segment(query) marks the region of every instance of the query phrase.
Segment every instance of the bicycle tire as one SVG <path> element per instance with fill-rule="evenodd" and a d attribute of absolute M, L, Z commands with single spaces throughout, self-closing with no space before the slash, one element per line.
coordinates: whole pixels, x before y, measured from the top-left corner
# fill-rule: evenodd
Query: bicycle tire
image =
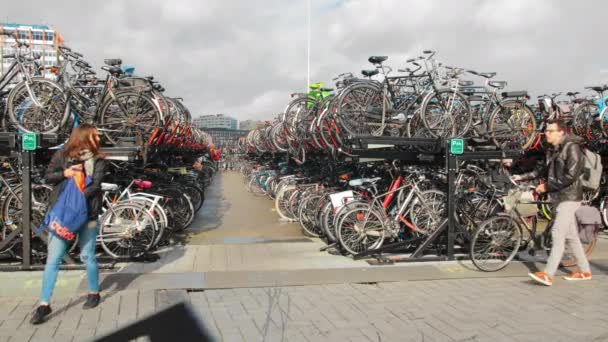
<path fill-rule="evenodd" d="M 442 89 L 426 97 L 423 101 L 420 112 L 420 118 L 425 129 L 431 134 L 433 138 L 455 138 L 464 136 L 470 128 L 472 121 L 472 115 L 467 98 L 461 93 L 446 89 Z M 452 113 L 446 113 L 445 104 L 451 105 L 457 102 L 461 110 L 455 115 Z M 441 115 L 437 117 L 432 115 L 433 111 L 428 110 L 433 107 L 437 108 L 441 111 Z M 450 124 L 449 129 L 444 129 L 444 133 L 438 125 L 446 124 Z M 443 99 L 443 95 L 448 95 L 448 99 Z M 443 134 L 436 133 L 438 131 L 442 132 Z"/>
<path fill-rule="evenodd" d="M 517 140 L 511 143 L 516 148 L 525 149 L 529 149 L 536 137 L 537 124 L 533 111 L 525 104 L 519 101 L 513 100 L 508 100 L 503 102 L 493 110 L 489 118 L 488 128 L 492 141 L 498 148 L 513 147 L 513 146 L 505 146 L 514 136 Z M 509 121 L 514 118 L 518 121 L 520 127 L 522 123 L 526 126 L 523 130 L 524 136 L 517 138 L 517 131 L 513 132 L 513 123 Z M 515 116 L 512 112 L 505 113 L 510 107 L 517 111 Z M 506 119 L 506 123 L 502 122 L 502 119 Z M 521 116 L 521 111 L 526 112 Z M 530 122 L 525 123 L 526 120 Z"/>
<path fill-rule="evenodd" d="M 282 219 L 290 221 L 295 221 L 295 217 L 291 216 L 287 208 L 287 204 L 292 193 L 296 190 L 296 186 L 286 186 L 280 189 L 278 193 L 275 200 L 275 209 L 277 213 Z"/>
<path fill-rule="evenodd" d="M 300 201 L 300 205 L 298 209 L 298 218 L 299 223 L 305 234 L 311 237 L 319 237 L 322 233 L 314 219 L 314 218 L 310 216 L 315 214 L 316 206 L 316 201 L 323 196 L 320 195 L 311 195 Z"/>
<path fill-rule="evenodd" d="M 8 112 L 10 122 L 19 128 L 22 132 L 47 134 L 57 132 L 61 126 L 65 124 L 69 114 L 66 110 L 67 98 L 61 86 L 55 82 L 41 77 L 32 77 L 29 82 L 26 80 L 19 83 L 10 92 L 7 100 L 8 104 Z M 48 106 L 49 110 L 39 113 L 41 117 L 37 118 L 43 122 L 44 127 L 37 127 L 35 122 L 28 122 L 27 115 L 31 116 L 35 113 L 28 112 L 30 109 L 44 111 L 37 107 L 34 102 L 30 97 L 28 87 L 42 106 Z M 25 124 L 23 121 L 26 115 Z"/>
<path fill-rule="evenodd" d="M 136 253 L 140 253 L 150 250 L 155 240 L 156 225 L 156 221 L 145 209 L 143 205 L 134 203 L 119 203 L 106 211 L 100 218 L 100 231 L 97 238 L 106 254 L 115 259 L 131 257 Z M 120 229 L 122 222 L 131 221 L 135 218 L 135 228 L 129 225 L 129 231 L 122 231 L 118 232 L 113 229 L 115 224 Z M 124 213 L 126 214 L 126 219 L 120 216 Z M 114 218 L 117 223 L 112 223 Z M 138 217 L 142 218 L 140 223 Z M 140 224 L 144 226 L 139 228 Z"/>
<path fill-rule="evenodd" d="M 572 120 L 572 127 L 575 134 L 581 137 L 585 138 L 587 134 L 587 129 L 591 121 L 592 122 L 597 113 L 597 106 L 595 103 L 588 101 L 578 106 L 574 112 Z"/>
<path fill-rule="evenodd" d="M 337 113 L 341 127 L 352 136 L 371 135 L 378 136 L 382 135 L 387 120 L 385 119 L 383 125 L 381 116 L 379 126 L 375 128 L 371 127 L 379 124 L 372 122 L 368 122 L 368 110 L 370 106 L 374 108 L 382 108 L 382 101 L 386 101 L 387 105 L 391 102 L 383 95 L 381 84 L 376 82 L 359 82 L 351 85 L 344 89 L 338 98 L 336 105 Z"/>
<path fill-rule="evenodd" d="M 150 198 L 134 195 L 126 202 L 143 203 L 148 210 L 152 210 L 154 214 L 152 217 L 154 218 L 157 224 L 156 225 L 155 239 L 152 245 L 152 248 L 156 247 L 162 240 L 165 236 L 165 230 L 168 225 L 168 219 L 165 210 L 158 203 L 154 206 L 154 201 Z"/>
<path fill-rule="evenodd" d="M 474 233 L 470 243 L 470 248 L 469 255 L 474 266 L 480 270 L 486 272 L 493 272 L 498 271 L 506 267 L 519 251 L 521 245 L 523 240 L 522 230 L 518 222 L 510 216 L 504 215 L 497 215 L 482 222 L 479 227 Z M 514 242 L 512 248 L 505 253 L 495 249 L 492 253 L 501 262 L 493 262 L 487 265 L 484 261 L 489 261 L 492 256 L 489 249 L 500 246 L 500 241 L 494 238 L 500 238 L 507 246 L 509 241 Z M 515 240 L 510 235 L 514 233 Z"/>
<path fill-rule="evenodd" d="M 128 91 L 122 91 L 117 93 L 114 97 L 108 97 L 101 107 L 98 127 L 111 144 L 117 144 L 120 138 L 126 137 L 130 138 L 140 136 L 146 142 L 153 130 L 159 126 L 161 121 L 161 113 L 158 107 L 150 96 L 144 93 Z M 127 107 L 130 99 L 137 99 L 134 113 Z M 139 108 L 140 102 L 146 106 L 141 109 Z M 122 108 L 127 109 L 128 113 L 124 113 Z M 140 113 L 141 110 L 145 110 L 145 113 Z M 125 100 L 126 103 L 120 102 Z"/>
<path fill-rule="evenodd" d="M 336 235 L 337 239 L 344 251 L 352 255 L 355 255 L 373 249 L 379 248 L 383 243 L 385 235 L 385 231 L 383 221 L 383 215 L 370 207 L 366 208 L 355 208 L 345 213 L 341 218 L 336 230 Z M 371 230 L 368 235 L 366 227 L 371 221 Z M 365 216 L 369 213 L 368 218 L 366 223 Z M 363 227 L 357 227 L 357 224 L 363 224 Z M 371 216 L 372 220 L 369 219 Z"/>
<path fill-rule="evenodd" d="M 569 247 L 566 243 L 565 251 L 564 249 L 564 254 L 560 263 L 561 266 L 566 267 L 571 267 L 577 265 L 577 261 L 572 252 L 569 252 Z M 597 244 L 597 238 L 599 234 L 599 228 L 596 234 L 595 239 L 585 243 L 581 241 L 585 255 L 588 259 L 591 254 L 595 248 Z"/>

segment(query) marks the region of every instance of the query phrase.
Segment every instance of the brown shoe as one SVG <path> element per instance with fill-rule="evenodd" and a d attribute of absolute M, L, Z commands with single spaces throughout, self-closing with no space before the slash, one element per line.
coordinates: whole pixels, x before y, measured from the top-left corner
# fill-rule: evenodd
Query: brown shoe
<path fill-rule="evenodd" d="M 589 272 L 583 272 L 579 270 L 575 270 L 571 275 L 567 276 L 564 277 L 565 280 L 574 281 L 588 280 L 592 279 L 592 274 Z"/>
<path fill-rule="evenodd" d="M 546 286 L 551 286 L 552 284 L 552 278 L 548 276 L 545 272 L 538 272 L 534 273 L 529 273 L 528 275 L 534 280 Z"/>

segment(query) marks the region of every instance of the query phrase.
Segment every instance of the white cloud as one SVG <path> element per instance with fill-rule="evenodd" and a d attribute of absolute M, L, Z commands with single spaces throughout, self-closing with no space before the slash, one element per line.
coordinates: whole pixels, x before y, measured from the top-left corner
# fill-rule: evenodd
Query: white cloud
<path fill-rule="evenodd" d="M 187 0 L 170 2 L 157 0 L 115 0 L 94 2 L 55 0 L 51 6 L 42 1 L 23 0 L 4 4 L 4 17 L 13 22 L 36 23 L 43 21 L 62 31 L 69 45 L 82 52 L 97 67 L 101 66 L 103 58 L 120 57 L 142 74 L 154 74 L 172 96 L 182 96 L 194 115 L 214 113 L 231 113 L 239 118 L 271 116 L 283 110 L 291 92 L 302 92 L 306 79 L 306 0 L 266 0 L 256 1 L 234 0 Z M 313 81 L 324 81 L 330 87 L 332 77 L 344 72 L 359 74 L 361 69 L 370 68 L 367 57 L 383 53 L 390 57 L 388 63 L 395 69 L 402 67 L 406 57 L 417 55 L 423 49 L 436 49 L 440 61 L 483 71 L 498 71 L 500 80 L 508 80 L 511 87 L 526 88 L 535 94 L 559 90 L 579 90 L 593 82 L 608 81 L 599 71 L 606 68 L 605 57 L 608 53 L 608 46 L 598 42 L 608 6 L 605 1 L 491 0 L 466 0 L 452 1 L 430 0 L 334 1 L 313 0 L 311 75 Z M 44 8 L 44 12 L 34 13 L 31 8 Z"/>

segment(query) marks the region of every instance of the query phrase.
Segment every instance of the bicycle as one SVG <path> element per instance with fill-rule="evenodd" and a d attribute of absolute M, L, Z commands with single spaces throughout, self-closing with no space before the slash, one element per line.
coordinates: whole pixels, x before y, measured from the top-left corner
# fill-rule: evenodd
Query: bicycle
<path fill-rule="evenodd" d="M 372 249 L 376 249 L 381 246 L 386 238 L 397 238 L 400 232 L 404 232 L 402 224 L 414 235 L 430 235 L 438 228 L 444 219 L 446 198 L 445 193 L 437 190 L 420 190 L 417 181 L 407 182 L 402 186 L 405 178 L 399 174 L 393 181 L 387 192 L 373 197 L 366 207 L 355 208 L 343 214 L 336 227 L 337 238 L 344 250 L 353 255 Z M 398 197 L 404 198 L 398 202 Z M 403 194 L 396 197 L 401 191 Z M 423 180 L 422 176 L 417 180 Z"/>
<path fill-rule="evenodd" d="M 41 58 L 40 54 L 33 54 L 31 58 L 26 57 L 23 48 L 29 48 L 28 44 L 20 41 L 16 30 L 12 31 L 4 29 L 0 34 L 13 37 L 15 41 L 15 53 L 2 56 L 13 61 L 7 71 L 0 78 L 0 96 L 8 95 L 6 102 L 6 106 L 9 122 L 3 122 L 4 128 L 9 123 L 24 132 L 54 133 L 59 128 L 54 124 L 59 122 L 63 114 L 66 99 L 59 84 L 43 77 L 40 72 L 41 68 L 37 61 Z M 18 76 L 22 76 L 22 80 L 11 89 L 12 83 Z"/>
<path fill-rule="evenodd" d="M 510 207 L 506 207 L 503 199 L 500 204 L 506 209 L 504 213 L 499 214 L 484 221 L 475 232 L 470 243 L 470 257 L 473 263 L 479 270 L 489 272 L 499 271 L 507 266 L 515 257 L 518 253 L 528 249 L 529 255 L 535 255 L 537 251 L 544 251 L 548 253 L 551 249 L 551 222 L 542 232 L 538 232 L 538 204 L 545 201 L 533 200 L 521 200 L 521 194 L 530 191 L 533 187 L 517 185 L 519 197 L 515 196 Z M 588 257 L 595 247 L 599 228 L 593 238 L 583 243 L 585 253 Z M 575 258 L 566 248 L 561 264 L 566 267 L 576 264 Z"/>

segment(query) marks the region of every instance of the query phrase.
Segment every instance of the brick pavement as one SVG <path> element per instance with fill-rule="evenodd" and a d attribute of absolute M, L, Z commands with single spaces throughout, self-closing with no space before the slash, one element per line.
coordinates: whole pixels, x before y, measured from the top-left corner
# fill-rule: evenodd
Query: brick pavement
<path fill-rule="evenodd" d="M 608 276 L 599 275 L 589 282 L 573 283 L 558 281 L 551 289 L 530 283 L 526 278 L 497 278 L 399 282 L 389 283 L 323 285 L 268 288 L 247 288 L 188 292 L 184 290 L 130 290 L 106 293 L 102 305 L 94 310 L 81 311 L 83 297 L 57 298 L 53 305 L 55 312 L 51 320 L 41 326 L 33 327 L 27 322 L 35 304 L 35 298 L 15 297 L 0 297 L 0 341 L 88 341 L 173 303 L 188 301 L 218 341 L 471 341 L 608 341 Z"/>

